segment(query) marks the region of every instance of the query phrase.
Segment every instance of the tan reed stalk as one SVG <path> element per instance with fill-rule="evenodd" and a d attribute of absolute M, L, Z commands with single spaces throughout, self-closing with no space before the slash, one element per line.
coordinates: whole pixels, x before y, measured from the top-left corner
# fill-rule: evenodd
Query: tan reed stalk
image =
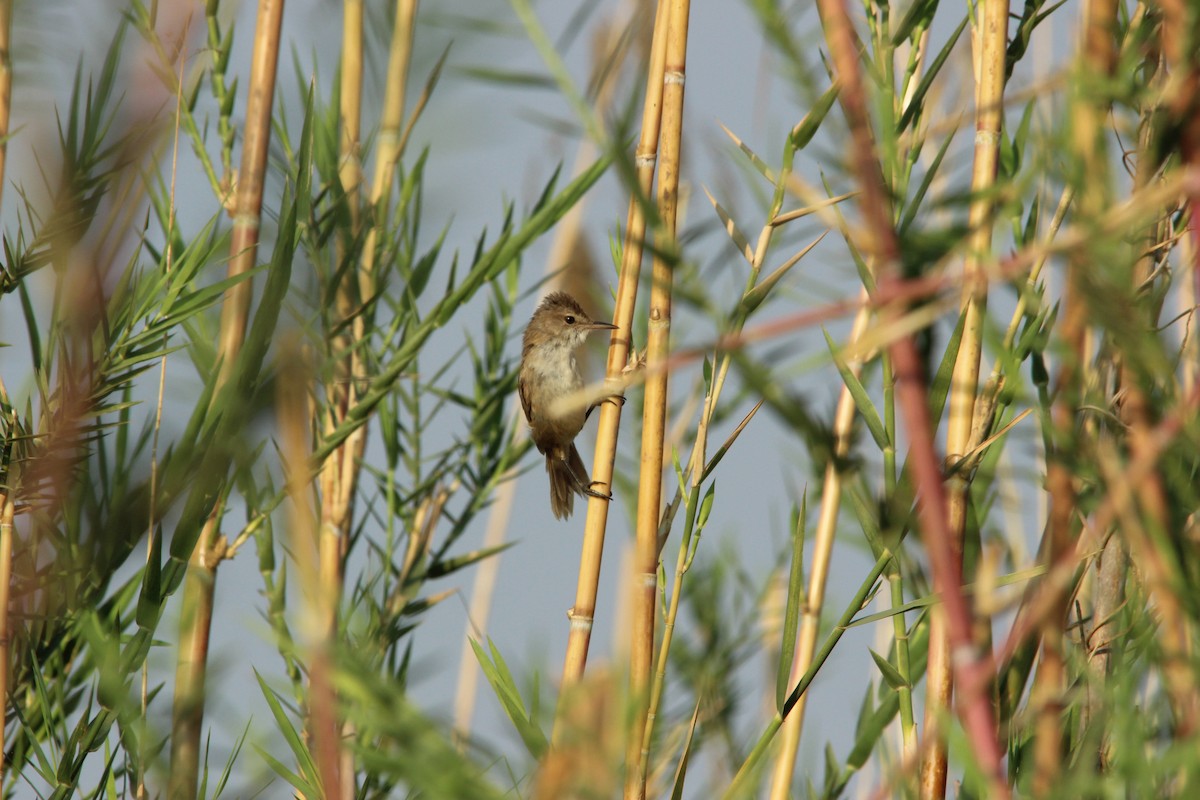
<path fill-rule="evenodd" d="M 15 504 L 10 491 L 1 491 L 0 496 L 0 701 L 7 710 L 9 701 L 10 654 L 10 644 L 11 630 L 9 623 L 9 606 L 12 569 Z M 0 724 L 0 779 L 5 775 L 5 726 Z M 16 417 L 15 412 L 11 415 L 11 424 L 9 430 L 15 432 L 16 428 Z"/>
<path fill-rule="evenodd" d="M 658 556 L 658 530 L 662 504 L 662 485 L 666 425 L 668 372 L 663 370 L 650 371 L 645 386 L 631 610 L 630 693 L 635 708 L 627 754 L 625 800 L 640 800 L 645 797 L 648 753 L 642 740 L 647 726 L 648 694 L 653 666 Z M 676 236 L 677 209 L 690 0 L 671 0 L 665 58 L 662 109 L 661 162 L 658 180 L 657 204 L 661 225 L 656 234 L 648 310 L 647 367 L 657 367 L 669 356 L 673 272 L 679 252 Z"/>
<path fill-rule="evenodd" d="M 340 138 L 339 177 L 346 196 L 353 229 L 357 231 L 359 210 L 358 193 L 362 178 L 361 149 L 361 113 L 363 74 L 363 0 L 343 0 L 343 28 L 340 97 Z"/>
<path fill-rule="evenodd" d="M 842 472 L 839 466 L 849 451 L 857 408 L 848 386 L 843 386 L 836 409 L 833 428 L 834 448 L 825 470 L 821 498 L 822 505 L 815 530 L 811 571 L 788 685 L 795 685 L 810 670 L 816 650 L 842 492 Z M 807 691 L 799 699 L 783 722 L 777 759 L 773 771 L 769 797 L 773 800 L 786 800 L 790 797 L 796 757 L 801 737 L 807 698 Z M 865 303 L 856 315 L 848 341 L 851 347 L 865 332 L 874 312 Z M 856 377 L 860 372 L 865 357 L 864 353 L 849 364 Z"/>
<path fill-rule="evenodd" d="M 388 81 L 386 85 L 370 191 L 370 203 L 375 222 L 369 232 L 363 254 L 363 264 L 360 273 L 360 296 L 369 297 L 374 288 L 374 268 L 378 255 L 379 237 L 387 215 L 392 184 L 404 141 L 402 125 L 406 99 L 418 0 L 397 0 L 387 68 Z"/>
<path fill-rule="evenodd" d="M 208 654 L 217 568 L 224 555 L 225 542 L 218 529 L 222 503 L 218 503 L 202 530 L 190 560 L 183 592 L 180 628 L 180 646 L 176 670 L 168 795 L 174 799 L 190 800 L 196 796 Z M 242 163 L 236 191 L 236 207 L 231 238 L 231 257 L 227 272 L 229 278 L 243 275 L 255 266 L 270 133 L 270 124 L 284 0 L 259 0 L 247 103 Z M 222 310 L 218 344 L 220 364 L 218 386 L 229 379 L 245 336 L 252 286 L 250 280 L 243 280 L 228 291 Z"/>
<path fill-rule="evenodd" d="M 271 115 L 284 4 L 283 0 L 259 0 L 247 103 L 241 167 L 237 177 L 235 214 L 232 227 L 231 256 L 227 277 L 239 277 L 254 268 L 259 240 L 261 211 L 271 129 Z M 252 290 L 251 281 L 241 281 L 228 291 L 222 310 L 218 352 L 221 358 L 221 383 L 228 379 L 244 339 Z"/>
<path fill-rule="evenodd" d="M 484 636 L 491 598 L 500 561 L 498 555 L 486 560 L 478 566 L 471 598 L 467 634 L 464 639 L 456 692 L 453 735 L 459 748 L 465 745 L 473 713 L 480 670 L 471 643 L 471 638 Z M 582 244 L 581 229 L 587 207 L 588 196 L 584 196 L 559 222 L 547 258 L 547 271 L 555 276 L 551 281 L 579 285 L 577 290 L 568 285 L 569 292 L 577 297 L 590 293 L 595 296 L 596 276 L 590 262 L 575 250 Z M 625 41 L 617 24 L 605 25 L 593 55 L 593 74 L 604 76 L 596 91 L 593 115 L 602 120 L 611 108 L 620 73 L 615 64 L 629 56 L 629 50 L 621 46 Z M 503 543 L 518 478 L 514 477 L 500 484 L 489 520 L 483 547 L 488 550 Z M 594 163 L 597 156 L 597 143 L 586 137 L 578 148 L 572 174 L 577 175 Z M 638 25 L 636 9 L 627 22 L 628 27 Z M 519 417 L 518 406 L 514 405 L 514 415 Z"/>
<path fill-rule="evenodd" d="M 366 322 L 360 304 L 375 293 L 375 270 L 380 244 L 380 231 L 386 223 L 393 179 L 402 148 L 402 127 L 417 5 L 417 0 L 397 0 L 385 91 L 370 198 L 372 220 L 357 273 L 351 273 L 339 290 L 337 300 L 339 315 L 352 320 L 346 335 L 339 338 L 338 349 L 346 353 L 335 369 L 335 385 L 329 389 L 330 402 L 325 415 L 325 433 L 336 430 L 344 421 L 349 410 L 357 404 L 365 367 L 358 348 L 353 346 L 366 335 Z M 369 428 L 365 422 L 349 435 L 321 465 L 320 579 L 327 587 L 326 597 L 341 597 L 346 543 L 353 520 L 353 502 Z M 349 141 L 350 134 L 358 129 L 359 121 L 345 116 L 342 120 L 343 145 L 355 148 Z M 336 606 L 326 609 L 326 625 L 331 632 L 336 622 Z M 349 49 L 360 51 L 349 58 L 361 60 L 361 33 Z M 353 94 L 361 95 L 361 67 L 360 82 Z M 343 151 L 343 170 L 348 155 Z"/>
<path fill-rule="evenodd" d="M 276 405 L 288 504 L 289 550 L 294 557 L 301 586 L 301 646 L 308 650 L 309 691 L 307 700 L 309 745 L 319 772 L 323 799 L 346 798 L 340 776 L 340 731 L 336 711 L 336 700 L 330 678 L 330 649 L 333 643 L 327 624 L 327 608 L 337 600 L 326 596 L 329 586 L 320 580 L 319 539 L 310 488 L 310 444 L 309 399 L 311 392 L 308 366 L 300 344 L 293 340 L 287 344 L 288 357 L 282 361 L 287 367 L 279 372 Z"/>
<path fill-rule="evenodd" d="M 618 328 L 611 338 L 606 365 L 606 389 L 615 394 L 622 391 L 624 374 L 629 362 L 633 317 L 640 274 L 646 226 L 643 201 L 649 197 L 653 182 L 659 138 L 669 2 L 658 0 L 640 135 L 635 154 L 637 184 L 629 203 L 613 322 Z M 589 500 L 582 545 L 575 602 L 569 613 L 570 622 L 559 698 L 565 698 L 570 687 L 582 679 L 591 638 L 609 506 L 605 500 Z M 618 403 L 601 403 L 591 478 L 611 487 L 621 409 Z M 557 741 L 562 731 L 563 706 L 559 704 L 552 738 Z"/>
<path fill-rule="evenodd" d="M 985 265 L 991 258 L 995 196 L 993 191 L 998 161 L 1003 111 L 1009 0 L 985 0 L 972 31 L 975 48 L 975 93 L 976 115 L 971 201 L 968 214 L 969 234 L 963 272 L 963 293 L 960 313 L 965 317 L 961 341 L 954 367 L 948 401 L 946 464 L 953 467 L 977 444 L 972 438 L 987 301 L 988 280 Z M 926 677 L 925 729 L 932 730 L 951 705 L 953 688 L 951 644 L 945 619 L 939 606 L 932 610 Z M 951 537 L 950 547 L 961 574 L 971 475 L 967 469 L 951 474 L 947 481 L 948 525 Z M 923 800 L 945 797 L 947 774 L 947 741 L 939 736 L 927 748 L 920 768 L 919 793 Z"/>
<path fill-rule="evenodd" d="M 991 675 L 986 663 L 972 645 L 972 610 L 962 590 L 961 564 L 955 559 L 948 522 L 941 468 L 934 449 L 934 430 L 930 420 L 922 363 L 911 335 L 904 335 L 887 345 L 894 369 L 897 403 L 902 413 L 911 447 L 909 457 L 915 488 L 922 499 L 918 507 L 921 537 L 929 558 L 935 589 L 941 596 L 955 653 L 954 673 L 962 694 L 959 711 L 969 744 L 994 797 L 1008 797 L 993 709 L 986 694 Z M 817 0 L 836 80 L 841 88 L 839 99 L 851 131 L 852 163 L 861 191 L 859 202 L 865 225 L 860 250 L 878 265 L 880 292 L 886 296 L 902 285 L 898 243 L 875 149 L 853 27 L 843 0 Z M 881 309 L 881 323 L 888 329 L 903 317 L 904 308 L 893 302 Z"/>
<path fill-rule="evenodd" d="M 339 265 L 358 233 L 361 220 L 359 191 L 362 180 L 361 149 L 361 115 L 363 72 L 363 0 L 345 0 L 343 8 L 343 32 L 340 77 L 339 176 L 351 225 L 337 247 Z M 338 602 L 342 594 L 344 549 L 352 519 L 352 502 L 367 428 L 364 423 L 362 431 L 351 436 L 324 462 L 321 478 L 332 479 L 334 490 L 328 497 L 330 502 L 322 505 L 321 577 L 328 603 L 323 610 L 323 626 L 331 645 L 336 632 Z M 335 349 L 346 354 L 334 368 L 335 383 L 328 393 L 336 425 L 343 421 L 346 409 L 354 403 L 357 386 L 355 379 L 362 370 L 360 353 L 352 337 L 362 333 L 363 327 L 355 318 L 343 334 L 335 337 Z M 351 319 L 361 305 L 355 271 L 347 270 L 339 286 L 335 300 L 339 321 Z M 346 797 L 353 796 L 355 775 L 353 753 L 348 747 L 341 752 L 339 792 Z M 346 496 L 336 492 L 336 486 L 348 486 L 349 501 L 341 502 Z M 352 721 L 347 721 L 346 729 L 339 735 L 349 739 Z M 320 430 L 321 422 L 318 418 L 313 425 L 314 430 Z M 315 411 L 320 407 L 314 403 L 310 408 Z"/>

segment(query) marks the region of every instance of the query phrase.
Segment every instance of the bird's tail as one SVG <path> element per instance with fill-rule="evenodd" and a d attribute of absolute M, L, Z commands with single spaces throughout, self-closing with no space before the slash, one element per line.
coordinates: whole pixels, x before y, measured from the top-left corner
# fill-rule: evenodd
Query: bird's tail
<path fill-rule="evenodd" d="M 590 483 L 586 468 L 575 446 L 571 444 L 566 459 L 556 459 L 547 454 L 546 466 L 550 479 L 550 495 L 552 511 L 557 519 L 565 519 L 573 513 L 574 494 L 583 494 L 583 489 Z"/>

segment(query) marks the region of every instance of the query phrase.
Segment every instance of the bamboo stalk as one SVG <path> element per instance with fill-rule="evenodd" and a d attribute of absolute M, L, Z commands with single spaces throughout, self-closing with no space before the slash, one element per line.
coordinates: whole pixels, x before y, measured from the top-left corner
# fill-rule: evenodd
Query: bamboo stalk
<path fill-rule="evenodd" d="M 370 198 L 372 220 L 357 272 L 350 272 L 337 294 L 337 312 L 342 319 L 353 319 L 345 334 L 336 340 L 335 349 L 345 355 L 335 367 L 334 384 L 329 390 L 330 402 L 325 415 L 325 434 L 339 428 L 358 401 L 365 364 L 359 348 L 353 346 L 367 335 L 367 322 L 360 305 L 375 293 L 375 272 L 380 246 L 380 232 L 386 223 L 395 169 L 402 151 L 402 124 L 418 0 L 397 0 L 384 100 Z M 336 624 L 336 600 L 342 595 L 344 553 L 353 519 L 354 499 L 369 427 L 365 422 L 349 435 L 321 464 L 320 579 L 334 605 L 326 609 L 326 626 L 331 632 Z M 342 172 L 357 188 L 359 177 L 355 168 L 359 122 L 354 112 L 361 103 L 343 98 L 342 141 Z M 361 95 L 361 52 L 349 55 L 351 75 L 355 72 L 354 62 L 359 62 L 358 86 L 343 86 L 352 95 Z M 347 32 L 350 49 L 361 51 L 361 28 L 356 38 Z M 348 9 L 348 24 L 355 24 L 353 12 Z"/>
<path fill-rule="evenodd" d="M 640 137 L 635 153 L 636 185 L 629 203 L 613 323 L 619 327 L 611 337 L 606 366 L 606 388 L 614 395 L 620 393 L 631 350 L 633 317 L 640 275 L 646 228 L 643 199 L 650 196 L 656 162 L 661 118 L 669 2 L 659 0 L 656 13 Z M 569 629 L 559 697 L 567 697 L 567 689 L 582 678 L 586 664 L 594 617 L 609 506 L 607 502 L 593 499 L 588 502 L 575 601 L 569 613 Z M 591 478 L 611 488 L 621 410 L 618 403 L 601 403 Z M 559 706 L 553 736 L 556 742 L 561 733 L 562 705 Z"/>
<path fill-rule="evenodd" d="M 319 773 L 323 799 L 348 798 L 340 771 L 348 762 L 342 760 L 340 742 L 341 734 L 330 674 L 330 661 L 334 638 L 328 624 L 328 611 L 331 601 L 320 575 L 319 540 L 316 517 L 311 504 L 310 473 L 310 426 L 307 419 L 310 382 L 307 366 L 298 342 L 292 341 L 287 348 L 290 352 L 284 362 L 290 366 L 279 373 L 276 399 L 279 434 L 288 500 L 288 549 L 294 557 L 301 584 L 301 614 L 302 646 L 307 650 L 309 686 L 307 702 L 309 746 Z"/>
<path fill-rule="evenodd" d="M 255 267 L 260 230 L 261 212 L 271 130 L 271 117 L 284 4 L 284 0 L 259 0 L 247 103 L 242 159 L 236 186 L 236 207 L 231 236 L 231 257 L 226 277 L 235 278 L 248 272 Z M 218 349 L 221 359 L 220 384 L 224 383 L 230 376 L 244 339 L 253 287 L 251 281 L 245 279 L 232 287 L 227 294 L 222 310 Z"/>
<path fill-rule="evenodd" d="M 363 0 L 343 0 L 343 33 L 341 61 L 339 163 L 339 177 L 346 196 L 353 230 L 357 231 L 359 212 L 358 194 L 362 178 L 361 149 L 361 111 L 363 76 Z"/>
<path fill-rule="evenodd" d="M 849 388 L 844 385 L 838 399 L 832 432 L 834 439 L 833 453 L 826 466 L 821 496 L 821 509 L 815 531 L 810 576 L 790 676 L 790 683 L 798 683 L 812 666 L 818 638 L 842 492 L 842 464 L 849 451 L 857 409 Z M 773 772 L 769 797 L 773 800 L 786 800 L 790 797 L 796 757 L 800 741 L 808 695 L 804 692 L 783 722 L 779 751 Z M 865 304 L 856 315 L 848 341 L 853 344 L 864 334 L 872 316 L 871 311 Z M 858 358 L 850 365 L 856 376 L 862 371 L 862 359 Z"/>
<path fill-rule="evenodd" d="M 658 530 L 662 504 L 662 480 L 668 398 L 668 372 L 661 370 L 649 374 L 645 386 L 631 609 L 630 694 L 635 704 L 626 764 L 625 800 L 641 800 L 645 797 L 648 754 L 643 741 L 647 726 L 648 696 L 653 666 L 658 555 Z M 647 367 L 663 363 L 669 355 L 673 273 L 679 253 L 676 226 L 690 0 L 671 0 L 665 58 L 662 107 L 661 160 L 658 182 L 657 205 L 661 226 L 657 232 L 648 307 Z"/>
<path fill-rule="evenodd" d="M 190 560 L 183 593 L 179 651 L 176 672 L 168 795 L 173 800 L 190 800 L 196 796 L 207 667 L 217 568 L 225 553 L 225 540 L 219 533 L 221 502 L 204 525 Z M 284 0 L 259 0 L 248 95 L 242 163 L 237 188 L 236 212 L 231 235 L 231 257 L 227 272 L 228 277 L 242 276 L 255 265 L 270 134 L 270 121 L 283 12 Z M 243 280 L 230 289 L 223 304 L 218 342 L 219 367 L 218 386 L 223 385 L 231 375 L 245 336 L 252 290 L 251 280 Z"/>
<path fill-rule="evenodd" d="M 479 565 L 468 620 L 468 634 L 464 641 L 455 704 L 454 736 L 458 745 L 463 746 L 469 726 L 480 672 L 471 645 L 471 636 L 483 636 L 488 614 L 488 600 L 493 589 L 499 561 L 498 555 Z M 547 261 L 547 272 L 554 276 L 551 281 L 565 287 L 575 297 L 595 296 L 595 275 L 590 260 L 579 256 L 576 252 L 582 242 L 581 228 L 587 212 L 586 196 L 559 221 Z M 628 43 L 616 24 L 607 24 L 596 42 L 593 57 L 593 73 L 602 77 L 595 93 L 594 118 L 603 119 L 611 108 L 620 72 L 613 63 L 628 56 Z M 502 484 L 485 536 L 485 547 L 496 546 L 503 542 L 517 477 Z M 571 174 L 578 174 L 595 162 L 599 143 L 591 137 L 580 142 Z M 599 527 L 600 544 L 586 562 L 588 574 L 594 576 L 589 606 L 594 607 L 603 544 L 604 524 Z M 612 461 L 615 456 L 615 430 L 606 481 L 611 488 Z M 638 25 L 640 16 L 636 10 L 627 22 L 627 31 Z M 572 625 L 568 642 L 568 653 L 572 652 L 569 642 L 578 629 Z M 552 739 L 559 734 L 557 715 Z M 582 632 L 585 640 L 584 655 L 590 629 Z M 598 504 L 607 515 L 607 502 Z M 626 363 L 627 354 L 621 354 L 620 363 Z M 636 292 L 636 278 L 629 286 Z M 580 660 L 578 677 L 582 676 L 582 664 Z M 606 402 L 601 408 L 616 405 Z M 588 540 L 585 534 L 585 553 Z"/>
<path fill-rule="evenodd" d="M 336 636 L 338 604 L 343 593 L 345 546 L 353 519 L 353 502 L 367 430 L 365 423 L 360 432 L 351 435 L 323 464 L 317 483 L 323 487 L 321 508 L 322 522 L 318 541 L 321 594 L 321 624 L 326 643 L 317 656 L 321 663 L 309 666 L 314 694 L 320 689 L 325 700 L 310 707 L 310 727 L 314 732 L 325 731 L 329 723 L 341 728 L 338 722 L 318 719 L 333 703 L 327 686 L 319 686 L 324 673 L 316 668 L 326 664 L 328 648 Z M 357 236 L 361 222 L 360 187 L 362 180 L 361 147 L 361 113 L 363 78 L 363 0 L 345 0 L 343 7 L 343 22 L 339 101 L 339 177 L 350 222 L 337 246 L 338 264 L 342 263 Z M 347 354 L 334 366 L 334 385 L 326 391 L 332 409 L 330 425 L 337 427 L 357 398 L 356 376 L 363 371 L 360 349 L 353 347 L 366 328 L 355 316 L 362 304 L 356 272 L 348 269 L 339 285 L 334 301 L 339 323 L 352 319 L 344 333 L 333 338 L 336 350 Z M 355 795 L 354 755 L 347 747 L 340 752 L 337 789 L 344 798 Z M 330 741 L 349 737 L 353 722 L 346 722 L 346 730 L 336 730 Z M 311 427 L 319 431 L 321 424 L 318 418 Z"/>
<path fill-rule="evenodd" d="M 9 681 L 12 671 L 10 667 L 11 647 L 11 634 L 9 608 L 12 568 L 15 504 L 10 491 L 0 492 L 0 702 L 6 710 L 9 706 Z M 0 779 L 5 775 L 6 767 L 4 758 L 5 750 L 5 725 L 0 725 Z M 16 416 L 14 411 L 11 417 L 10 431 L 15 431 Z"/>
<path fill-rule="evenodd" d="M 946 464 L 957 464 L 976 444 L 972 438 L 987 302 L 987 278 L 984 265 L 991 260 L 994 193 L 1002 121 L 1009 0 L 985 0 L 972 37 L 976 45 L 976 129 L 971 192 L 973 199 L 968 212 L 969 234 L 963 272 L 963 293 L 960 313 L 965 317 L 960 345 L 952 376 L 947 429 Z M 953 691 L 951 643 L 946 621 L 939 607 L 932 612 L 926 681 L 925 728 L 932 731 L 950 706 Z M 947 481 L 949 548 L 961 574 L 971 475 L 958 472 Z M 919 796 L 925 800 L 945 797 L 947 774 L 947 740 L 938 736 L 927 748 L 919 773 Z"/>
<path fill-rule="evenodd" d="M 921 359 L 911 335 L 904 335 L 887 345 L 895 371 L 897 400 L 906 426 L 911 448 L 909 459 L 916 489 L 922 499 L 919 505 L 920 533 L 932 567 L 935 590 L 941 594 L 955 656 L 953 664 L 955 678 L 962 694 L 959 711 L 971 748 L 993 796 L 1009 796 L 1002 765 L 1003 754 L 995 731 L 994 714 L 985 691 L 991 679 L 987 664 L 972 644 L 972 611 L 962 591 L 961 564 L 954 556 L 941 469 L 935 450 Z M 872 135 L 852 23 L 842 0 L 817 0 L 837 83 L 842 87 L 838 98 L 849 123 L 853 165 L 861 191 L 859 199 L 865 226 L 861 250 L 878 265 L 880 291 L 885 293 L 902 284 L 898 243 Z M 904 308 L 894 303 L 881 309 L 881 323 L 888 328 L 904 314 Z"/>

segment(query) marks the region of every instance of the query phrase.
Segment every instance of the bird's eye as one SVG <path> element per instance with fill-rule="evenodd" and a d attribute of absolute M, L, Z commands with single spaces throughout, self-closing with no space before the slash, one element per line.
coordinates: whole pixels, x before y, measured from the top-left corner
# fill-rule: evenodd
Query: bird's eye
<path fill-rule="evenodd" d="M 564 321 L 569 325 L 574 325 L 576 321 L 575 317 L 571 315 L 564 316 Z"/>

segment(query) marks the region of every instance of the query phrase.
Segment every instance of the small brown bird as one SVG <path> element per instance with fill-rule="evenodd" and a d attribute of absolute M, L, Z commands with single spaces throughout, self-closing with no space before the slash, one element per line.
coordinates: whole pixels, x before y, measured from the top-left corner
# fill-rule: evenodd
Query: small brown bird
<path fill-rule="evenodd" d="M 596 492 L 573 442 L 594 406 L 578 406 L 561 411 L 554 405 L 583 388 L 584 383 L 577 366 L 575 351 L 592 331 L 617 329 L 613 324 L 593 321 L 571 295 L 560 291 L 548 295 L 534 313 L 524 334 L 522 356 L 518 382 L 518 391 L 534 444 L 546 457 L 546 469 L 549 474 L 551 508 L 556 518 L 562 519 L 572 515 L 574 494 L 610 499 L 610 495 Z"/>

